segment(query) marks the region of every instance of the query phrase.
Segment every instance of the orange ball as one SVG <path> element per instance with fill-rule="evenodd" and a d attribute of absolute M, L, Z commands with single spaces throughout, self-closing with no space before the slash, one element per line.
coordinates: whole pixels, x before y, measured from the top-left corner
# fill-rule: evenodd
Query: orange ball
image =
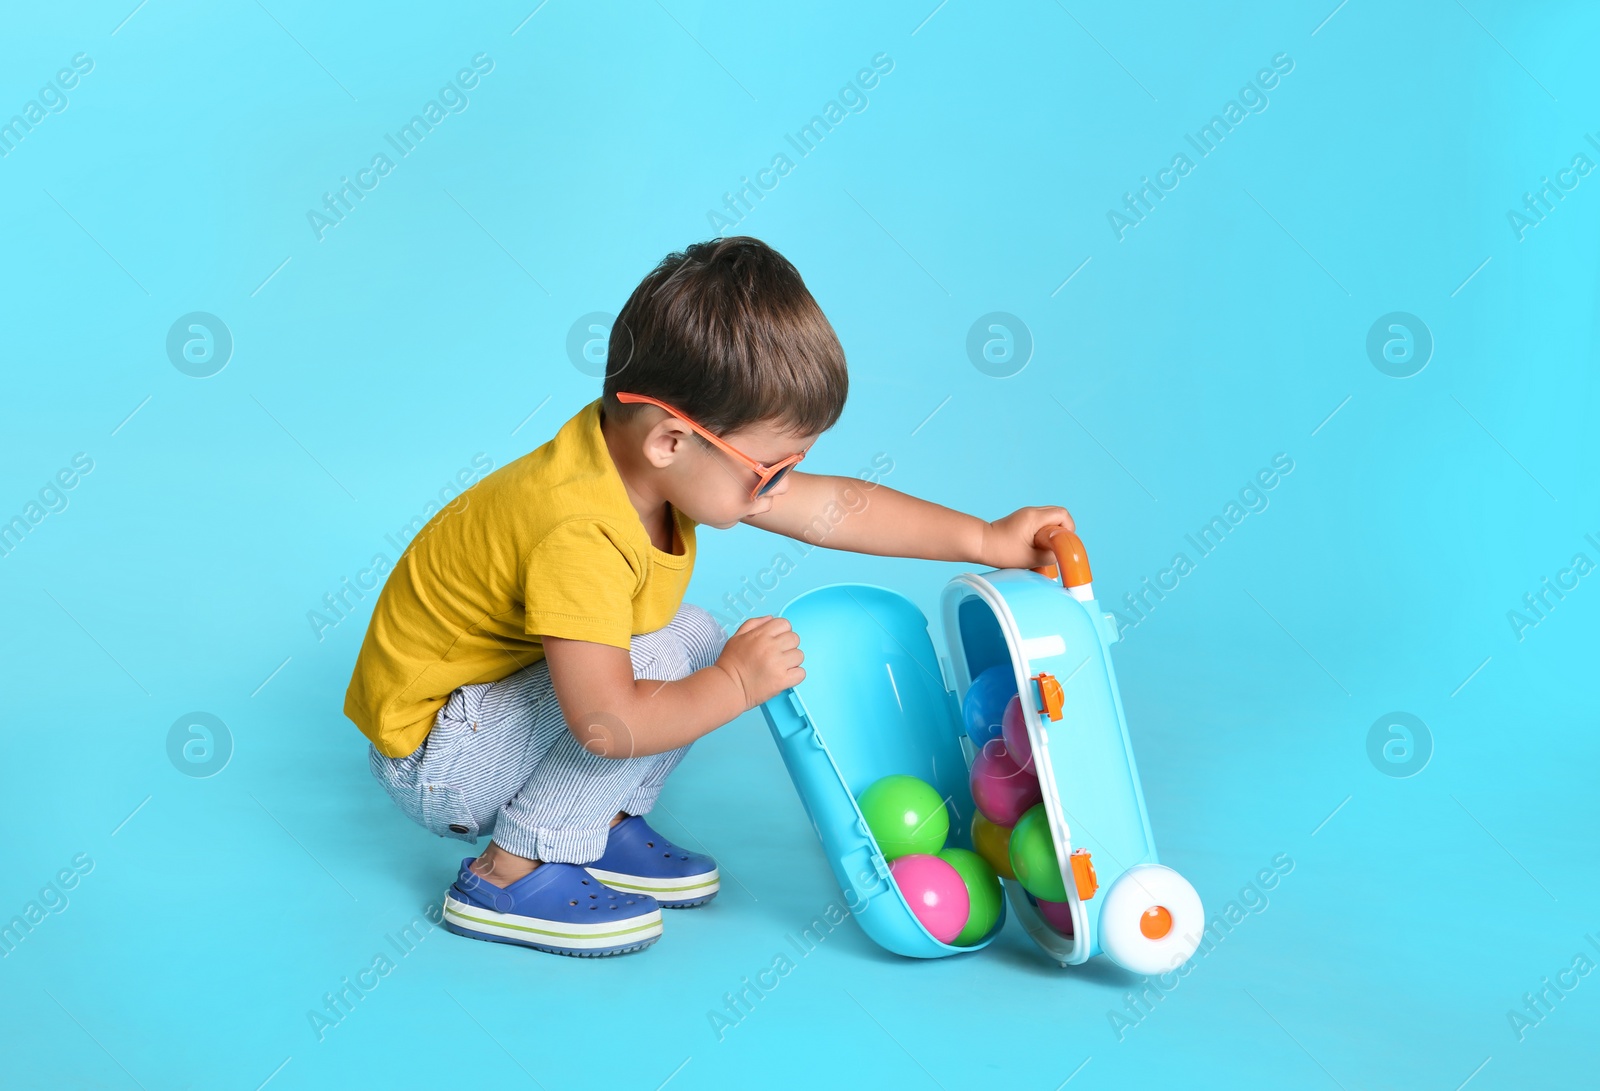
<path fill-rule="evenodd" d="M 971 827 L 971 834 L 975 851 L 1003 878 L 1012 879 L 1016 878 L 1010 859 L 1009 846 L 1011 830 L 994 823 L 975 811 Z"/>

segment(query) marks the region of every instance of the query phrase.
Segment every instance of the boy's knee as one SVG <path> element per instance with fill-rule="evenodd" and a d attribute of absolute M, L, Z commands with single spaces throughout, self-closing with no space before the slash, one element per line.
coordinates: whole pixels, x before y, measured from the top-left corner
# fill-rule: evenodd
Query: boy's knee
<path fill-rule="evenodd" d="M 693 668 L 697 670 L 712 665 L 720 655 L 729 636 L 710 612 L 696 604 L 684 603 L 674 621 L 682 628 L 686 645 Z"/>

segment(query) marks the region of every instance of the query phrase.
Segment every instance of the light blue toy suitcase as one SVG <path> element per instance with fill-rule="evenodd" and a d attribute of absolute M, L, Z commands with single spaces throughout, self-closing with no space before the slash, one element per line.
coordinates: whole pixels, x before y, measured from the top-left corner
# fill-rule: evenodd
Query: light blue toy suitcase
<path fill-rule="evenodd" d="M 1065 967 L 1102 953 L 1135 973 L 1160 973 L 1181 965 L 1194 952 L 1204 927 L 1203 907 L 1190 883 L 1158 862 L 1109 654 L 1118 637 L 1113 618 L 1094 599 L 1087 560 L 1076 534 L 1059 527 L 1040 531 L 1038 545 L 1055 553 L 1056 566 L 959 574 L 946 586 L 939 608 L 948 656 L 937 654 L 923 613 L 894 591 L 866 584 L 834 584 L 799 595 L 780 612 L 801 637 L 806 680 L 761 707 L 853 915 L 873 941 L 902 956 L 941 957 L 982 948 L 1005 926 L 1005 911 L 987 936 L 968 948 L 942 944 L 925 930 L 899 892 L 856 804 L 856 795 L 882 776 L 910 773 L 937 787 L 951 811 L 949 844 L 971 848 L 969 828 L 974 811 L 967 772 L 976 750 L 964 731 L 960 702 L 972 680 L 990 666 L 1009 662 L 1015 672 L 1054 842 L 1071 909 L 1072 936 L 1051 929 L 1019 882 L 1005 880 L 1010 906 L 1036 944 Z"/>

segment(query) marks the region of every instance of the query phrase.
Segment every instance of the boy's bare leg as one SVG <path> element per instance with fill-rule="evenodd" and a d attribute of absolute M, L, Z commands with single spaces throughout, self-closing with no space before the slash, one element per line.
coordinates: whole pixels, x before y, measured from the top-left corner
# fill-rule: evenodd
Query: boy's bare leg
<path fill-rule="evenodd" d="M 473 862 L 470 870 L 500 887 L 504 888 L 526 876 L 541 864 L 540 860 L 523 857 L 510 852 L 491 840 L 484 853 Z M 627 816 L 627 812 L 619 811 L 609 823 L 613 827 Z"/>

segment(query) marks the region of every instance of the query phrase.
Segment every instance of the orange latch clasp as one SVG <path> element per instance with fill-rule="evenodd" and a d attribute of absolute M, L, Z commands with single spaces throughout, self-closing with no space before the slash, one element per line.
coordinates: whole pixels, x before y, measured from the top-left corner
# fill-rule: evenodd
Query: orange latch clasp
<path fill-rule="evenodd" d="M 1059 682 L 1046 671 L 1031 677 L 1038 685 L 1041 704 L 1037 711 L 1052 720 L 1061 720 L 1064 700 L 1062 687 Z"/>
<path fill-rule="evenodd" d="M 1087 901 L 1095 895 L 1098 887 L 1098 882 L 1089 851 L 1082 848 L 1073 851 L 1070 858 L 1077 894 L 1080 901 Z"/>

